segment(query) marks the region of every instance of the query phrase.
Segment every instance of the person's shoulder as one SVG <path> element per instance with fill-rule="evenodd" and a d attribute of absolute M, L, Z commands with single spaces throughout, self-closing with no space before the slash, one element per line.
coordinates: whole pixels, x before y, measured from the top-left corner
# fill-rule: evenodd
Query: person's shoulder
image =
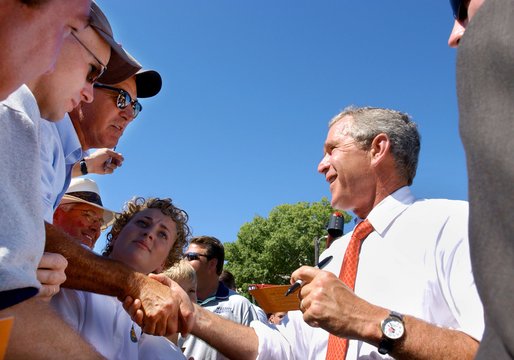
<path fill-rule="evenodd" d="M 39 118 L 39 110 L 36 99 L 30 90 L 26 85 L 22 85 L 22 86 L 9 95 L 6 99 L 1 102 L 3 108 L 16 113 L 27 114 L 30 118 L 34 119 Z"/>
<path fill-rule="evenodd" d="M 228 299 L 232 300 L 233 301 L 238 301 L 243 303 L 247 303 L 251 304 L 250 300 L 247 299 L 247 298 L 240 294 L 232 290 L 229 293 Z"/>
<path fill-rule="evenodd" d="M 469 203 L 463 200 L 439 199 L 435 199 L 417 199 L 412 205 L 412 209 L 425 209 L 432 210 L 449 214 L 454 213 L 467 212 L 469 208 Z"/>

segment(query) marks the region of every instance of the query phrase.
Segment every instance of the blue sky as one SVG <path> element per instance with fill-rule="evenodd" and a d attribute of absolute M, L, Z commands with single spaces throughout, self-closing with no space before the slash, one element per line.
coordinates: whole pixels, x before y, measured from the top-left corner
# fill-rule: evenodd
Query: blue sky
<path fill-rule="evenodd" d="M 224 242 L 235 242 L 240 226 L 257 215 L 266 216 L 272 208 L 280 204 L 319 200 L 330 195 L 325 179 L 316 172 L 329 119 L 348 105 L 386 107 L 409 112 L 418 124 L 422 139 L 422 147 L 418 172 L 413 188 L 417 196 L 468 199 L 465 160 L 458 132 L 455 86 L 455 50 L 447 48 L 447 38 L 453 22 L 448 1 L 420 0 L 370 1 L 330 0 L 168 0 L 126 1 L 97 0 L 109 18 L 117 39 L 146 67 L 160 71 L 164 81 L 161 93 L 154 98 L 142 100 L 144 110 L 127 129 L 117 148 L 125 157 L 125 164 L 113 175 L 91 177 L 99 183 L 105 205 L 118 211 L 124 202 L 135 195 L 169 197 L 189 213 L 194 235 L 214 235 Z M 103 248 L 103 236 L 95 249 Z"/>

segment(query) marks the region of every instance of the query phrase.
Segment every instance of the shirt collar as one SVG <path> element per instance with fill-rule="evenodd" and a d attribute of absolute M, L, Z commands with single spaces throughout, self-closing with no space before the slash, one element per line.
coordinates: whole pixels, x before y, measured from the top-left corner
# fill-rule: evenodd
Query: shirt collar
<path fill-rule="evenodd" d="M 83 151 L 78 136 L 71 120 L 67 113 L 63 119 L 55 123 L 58 132 L 60 137 L 64 153 L 65 160 L 67 164 L 74 164 L 79 161 L 85 156 L 89 153 Z"/>
<path fill-rule="evenodd" d="M 391 194 L 384 199 L 372 209 L 367 218 L 376 232 L 382 236 L 384 233 L 397 217 L 403 213 L 415 200 L 414 196 L 411 192 L 409 186 L 404 186 Z M 356 217 L 355 221 L 355 225 L 364 220 Z"/>
<path fill-rule="evenodd" d="M 209 297 L 202 301 L 200 300 L 197 301 L 198 305 L 202 306 L 206 304 L 215 299 L 220 300 L 225 300 L 229 298 L 230 292 L 228 288 L 221 282 L 219 282 L 217 290 L 215 295 Z"/>

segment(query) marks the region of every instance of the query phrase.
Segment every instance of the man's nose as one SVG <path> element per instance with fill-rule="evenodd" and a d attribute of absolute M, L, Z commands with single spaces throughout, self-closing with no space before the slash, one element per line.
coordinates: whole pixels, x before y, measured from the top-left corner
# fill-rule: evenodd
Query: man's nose
<path fill-rule="evenodd" d="M 329 158 L 328 154 L 325 154 L 323 158 L 321 160 L 318 165 L 318 169 L 317 169 L 319 173 L 325 173 L 327 172 L 330 165 L 329 162 Z"/>
<path fill-rule="evenodd" d="M 456 48 L 459 44 L 460 40 L 465 32 L 466 24 L 455 20 L 454 25 L 450 34 L 448 41 L 448 45 L 453 48 Z"/>

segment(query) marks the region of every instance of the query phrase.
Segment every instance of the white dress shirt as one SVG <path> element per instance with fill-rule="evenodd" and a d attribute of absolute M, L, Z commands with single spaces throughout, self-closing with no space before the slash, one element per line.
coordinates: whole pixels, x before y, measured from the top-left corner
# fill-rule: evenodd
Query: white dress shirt
<path fill-rule="evenodd" d="M 482 306 L 475 288 L 469 256 L 468 233 L 468 202 L 439 199 L 415 199 L 407 186 L 387 197 L 370 212 L 368 219 L 375 229 L 362 243 L 355 288 L 356 295 L 373 304 L 408 315 L 414 316 L 433 324 L 462 331 L 477 340 L 481 339 L 484 327 Z M 319 328 L 312 328 L 303 321 L 302 312 L 291 312 L 276 329 L 257 322 L 251 324 L 259 338 L 259 359 L 325 359 L 329 333 Z M 322 255 L 321 259 L 331 254 L 334 258 L 324 269 L 338 276 L 351 232 L 334 242 Z M 362 341 L 350 340 L 347 359 L 372 359 L 391 358 L 386 355 L 380 355 L 376 347 Z"/>

